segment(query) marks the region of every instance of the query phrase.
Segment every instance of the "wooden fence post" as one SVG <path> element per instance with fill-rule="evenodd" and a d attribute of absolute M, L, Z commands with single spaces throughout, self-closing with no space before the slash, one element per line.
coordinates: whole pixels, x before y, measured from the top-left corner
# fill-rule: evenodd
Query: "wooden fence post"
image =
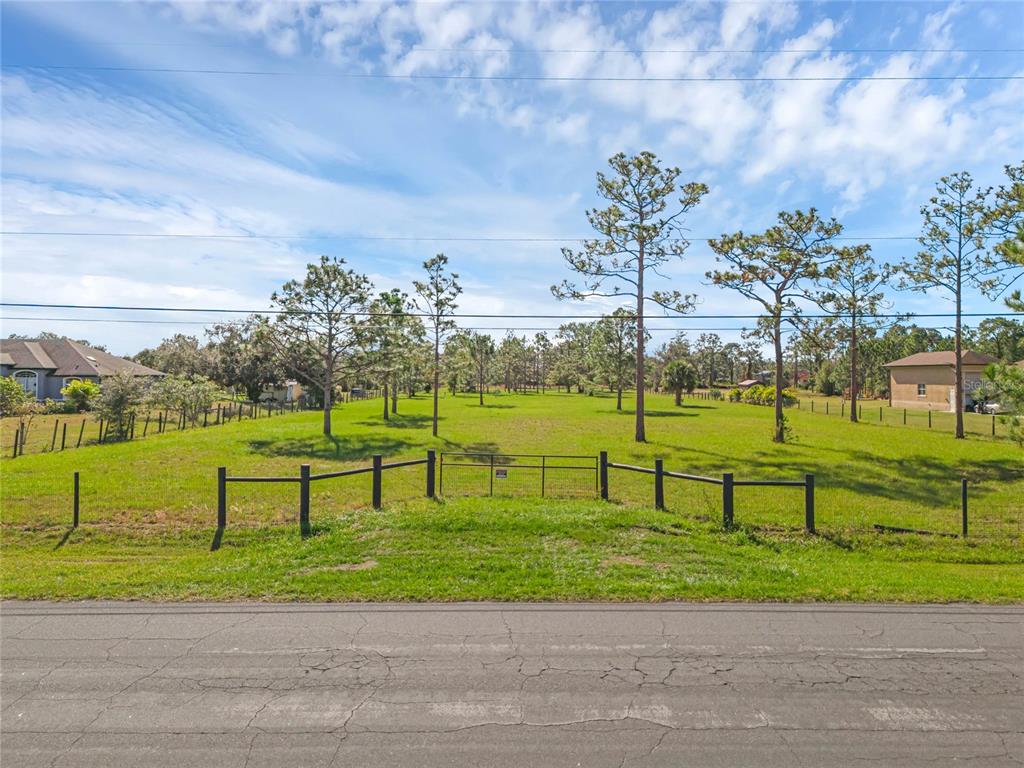
<path fill-rule="evenodd" d="M 20 444 L 21 427 L 19 426 L 16 430 L 14 437 L 14 444 L 13 449 L 12 458 L 16 458 L 18 455 L 19 444 Z"/>
<path fill-rule="evenodd" d="M 436 451 L 428 448 L 427 452 L 426 475 L 426 497 L 431 499 L 435 498 L 435 482 L 436 460 Z"/>
<path fill-rule="evenodd" d="M 907 410 L 905 407 L 903 410 L 903 425 L 907 425 Z"/>
<path fill-rule="evenodd" d="M 76 448 L 80 447 L 81 445 L 84 434 L 85 422 L 85 418 L 81 423 L 80 429 L 80 433 L 77 440 L 76 444 Z"/>
<path fill-rule="evenodd" d="M 103 440 L 104 431 L 103 429 L 104 425 L 104 421 L 102 416 L 99 421 L 99 431 L 98 442 L 102 444 Z"/>
<path fill-rule="evenodd" d="M 299 520 L 301 532 L 305 534 L 309 532 L 310 528 L 309 520 L 310 516 L 310 464 L 302 464 L 300 467 L 300 499 Z"/>
<path fill-rule="evenodd" d="M 599 458 L 599 476 L 600 498 L 607 501 L 609 497 L 608 474 L 608 455 L 606 451 L 600 451 Z"/>
<path fill-rule="evenodd" d="M 151 414 L 147 412 L 146 418 L 144 424 L 143 437 L 146 437 L 148 431 L 148 427 L 151 418 Z"/>
<path fill-rule="evenodd" d="M 61 440 L 61 451 L 65 450 L 66 445 L 67 427 L 67 421 L 63 425 Z"/>
<path fill-rule="evenodd" d="M 722 478 L 723 521 L 723 527 L 728 530 L 733 526 L 734 512 L 734 496 L 733 473 L 723 473 Z"/>
<path fill-rule="evenodd" d="M 663 459 L 655 459 L 655 508 L 659 510 L 664 510 L 664 480 Z"/>
<path fill-rule="evenodd" d="M 996 435 L 996 415 L 993 413 L 991 417 L 991 434 L 994 438 Z"/>
<path fill-rule="evenodd" d="M 79 526 L 80 514 L 80 476 L 78 471 L 75 471 L 73 477 L 73 527 L 77 528 Z"/>
<path fill-rule="evenodd" d="M 928 425 L 929 429 L 932 428 L 932 412 L 930 408 L 928 410 Z"/>
<path fill-rule="evenodd" d="M 810 533 L 815 533 L 815 511 L 814 488 L 814 474 L 809 473 L 805 475 L 805 528 Z"/>
<path fill-rule="evenodd" d="M 382 460 L 383 458 L 381 454 L 374 454 L 372 458 L 372 468 L 373 472 L 372 481 L 372 502 L 373 508 L 378 509 L 382 506 Z"/>
<path fill-rule="evenodd" d="M 962 537 L 965 538 L 968 536 L 968 482 L 967 478 L 961 478 L 961 505 L 962 527 Z"/>
<path fill-rule="evenodd" d="M 58 418 L 55 422 L 54 428 L 51 440 L 51 444 L 50 451 L 52 452 L 55 450 L 56 440 L 58 429 L 60 422 Z"/>
<path fill-rule="evenodd" d="M 219 529 L 226 529 L 227 517 L 227 496 L 226 467 L 218 467 L 217 473 L 218 483 L 218 511 L 217 524 Z"/>
<path fill-rule="evenodd" d="M 489 491 L 489 496 L 493 496 L 494 472 L 495 458 L 494 454 L 490 454 Z"/>

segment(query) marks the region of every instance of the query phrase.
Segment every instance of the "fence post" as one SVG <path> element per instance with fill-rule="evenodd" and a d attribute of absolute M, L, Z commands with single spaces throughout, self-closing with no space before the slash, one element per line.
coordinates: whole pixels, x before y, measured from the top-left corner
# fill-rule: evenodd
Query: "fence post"
<path fill-rule="evenodd" d="M 903 425 L 906 425 L 907 421 L 907 410 L 905 407 L 903 410 Z"/>
<path fill-rule="evenodd" d="M 490 454 L 490 467 L 489 490 L 489 495 L 493 496 L 494 470 L 495 458 L 494 454 Z"/>
<path fill-rule="evenodd" d="M 12 458 L 16 458 L 18 455 L 18 450 L 20 441 L 21 429 L 19 426 L 16 430 L 14 437 L 14 445 L 13 449 Z"/>
<path fill-rule="evenodd" d="M 968 536 L 968 483 L 967 478 L 961 478 L 961 501 L 962 523 L 962 537 L 965 538 Z"/>
<path fill-rule="evenodd" d="M 815 513 L 814 490 L 814 474 L 809 473 L 805 475 L 805 528 L 810 533 L 815 533 Z"/>
<path fill-rule="evenodd" d="M 76 444 L 76 448 L 80 447 L 81 445 L 84 434 L 85 422 L 85 418 L 81 423 L 80 429 L 80 433 L 77 440 Z"/>
<path fill-rule="evenodd" d="M 204 410 L 203 422 L 203 426 L 204 428 L 208 426 L 208 418 L 209 412 L 208 410 Z"/>
<path fill-rule="evenodd" d="M 814 413 L 814 403 L 813 399 L 809 402 L 811 402 L 811 412 Z"/>
<path fill-rule="evenodd" d="M 51 440 L 51 446 L 50 451 L 52 452 L 55 450 L 56 440 L 60 420 L 58 418 L 55 422 L 54 428 Z"/>
<path fill-rule="evenodd" d="M 655 507 L 659 510 L 664 510 L 664 480 L 663 459 L 655 459 Z"/>
<path fill-rule="evenodd" d="M 608 474 L 608 455 L 606 451 L 600 451 L 599 458 L 599 472 L 600 498 L 607 501 L 609 497 Z"/>
<path fill-rule="evenodd" d="M 66 443 L 67 429 L 67 421 L 63 425 L 61 440 L 61 451 L 65 450 Z"/>
<path fill-rule="evenodd" d="M 542 499 L 545 495 L 546 485 L 546 456 L 541 456 L 541 493 Z"/>
<path fill-rule="evenodd" d="M 79 526 L 80 512 L 80 479 L 79 472 L 75 470 L 73 477 L 73 527 L 77 528 Z"/>
<path fill-rule="evenodd" d="M 929 407 L 928 414 L 928 425 L 929 429 L 932 428 L 932 412 L 930 408 Z"/>
<path fill-rule="evenodd" d="M 845 416 L 845 400 L 844 400 L 842 401 L 841 402 L 841 417 Z"/>
<path fill-rule="evenodd" d="M 436 452 L 432 449 L 427 449 L 426 477 L 426 497 L 431 499 L 435 498 L 435 481 L 436 459 Z"/>
<path fill-rule="evenodd" d="M 728 530 L 733 526 L 734 510 L 734 496 L 733 473 L 723 473 L 722 478 L 723 521 L 723 527 Z"/>
<path fill-rule="evenodd" d="M 829 401 L 826 401 L 826 415 L 829 415 Z"/>
<path fill-rule="evenodd" d="M 310 503 L 310 464 L 302 464 L 300 467 L 300 499 L 299 520 L 301 532 L 305 534 L 309 531 Z"/>
<path fill-rule="evenodd" d="M 376 453 L 372 458 L 373 475 L 372 482 L 372 504 L 375 509 L 379 509 L 382 504 L 382 455 Z"/>
<path fill-rule="evenodd" d="M 994 438 L 996 435 L 996 416 L 993 412 L 991 419 L 991 434 Z"/>
<path fill-rule="evenodd" d="M 218 467 L 217 473 L 218 481 L 218 504 L 217 525 L 220 530 L 226 528 L 227 518 L 227 494 L 226 467 Z"/>
<path fill-rule="evenodd" d="M 104 419 L 101 417 L 99 421 L 99 429 L 98 442 L 101 443 L 103 442 L 104 428 Z"/>
<path fill-rule="evenodd" d="M 882 406 L 879 406 L 879 422 L 882 423 L 883 419 L 883 410 Z"/>
<path fill-rule="evenodd" d="M 146 417 L 144 424 L 143 437 L 145 437 L 148 431 L 148 427 L 151 417 L 148 411 Z"/>

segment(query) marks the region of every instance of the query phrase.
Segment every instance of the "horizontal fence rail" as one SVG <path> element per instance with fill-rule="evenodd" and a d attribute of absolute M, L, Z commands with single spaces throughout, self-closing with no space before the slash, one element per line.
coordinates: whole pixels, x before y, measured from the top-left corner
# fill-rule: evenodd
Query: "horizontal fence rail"
<path fill-rule="evenodd" d="M 703 476 L 665 470 L 662 459 L 656 459 L 654 468 L 612 462 L 608 460 L 607 452 L 602 451 L 599 455 L 600 497 L 606 501 L 609 497 L 608 469 L 615 469 L 654 476 L 654 502 L 657 509 L 665 509 L 664 492 L 664 477 L 722 486 L 722 519 L 724 528 L 731 528 L 734 523 L 734 500 L 736 487 L 796 487 L 805 489 L 804 510 L 804 527 L 808 532 L 815 533 L 814 474 L 806 473 L 803 480 L 735 480 L 733 473 L 724 472 L 720 478 Z"/>
<path fill-rule="evenodd" d="M 217 528 L 223 530 L 227 525 L 227 484 L 232 483 L 298 483 L 300 488 L 300 495 L 298 516 L 300 527 L 304 533 L 310 531 L 310 487 L 313 482 L 369 473 L 373 473 L 371 496 L 372 507 L 378 509 L 382 507 L 383 484 L 383 472 L 388 470 L 423 465 L 427 467 L 425 486 L 427 498 L 434 498 L 435 494 L 434 476 L 436 463 L 436 453 L 432 450 L 428 450 L 425 458 L 384 463 L 382 454 L 372 455 L 372 463 L 370 467 L 361 467 L 326 473 L 312 474 L 309 464 L 300 465 L 299 477 L 245 476 L 228 476 L 226 467 L 219 467 L 217 471 Z"/>

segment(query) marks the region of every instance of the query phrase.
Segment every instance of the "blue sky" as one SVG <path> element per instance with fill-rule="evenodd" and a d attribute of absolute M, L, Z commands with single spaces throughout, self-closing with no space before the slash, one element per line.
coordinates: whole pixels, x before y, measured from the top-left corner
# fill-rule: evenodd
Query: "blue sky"
<path fill-rule="evenodd" d="M 316 236 L 317 240 L 3 236 L 3 299 L 9 301 L 203 307 L 264 308 L 269 294 L 319 253 L 342 256 L 382 288 L 409 287 L 424 259 L 443 249 L 464 279 L 463 311 L 570 314 L 611 310 L 613 303 L 578 305 L 556 302 L 547 288 L 567 276 L 557 242 L 469 241 L 464 238 L 556 238 L 588 235 L 584 210 L 595 204 L 594 175 L 613 152 L 649 149 L 713 191 L 686 221 L 694 237 L 766 227 L 778 210 L 812 206 L 839 218 L 852 236 L 917 235 L 920 209 L 939 175 L 966 168 L 984 185 L 1000 182 L 1002 165 L 1024 159 L 1023 81 L 634 82 L 382 79 L 338 76 L 348 74 L 586 77 L 797 77 L 1024 75 L 1021 53 L 934 53 L 934 49 L 1024 48 L 1024 6 L 1020 3 L 414 3 L 180 3 L 3 3 L 3 230 L 11 231 Z M 4 333 L 55 330 L 132 352 L 178 330 L 201 334 L 203 327 L 156 315 L 168 324 L 92 323 L 4 320 Z M 663 286 L 701 295 L 700 314 L 737 313 L 748 308 L 733 295 L 703 284 L 714 258 L 705 244 L 696 240 Z M 893 294 L 900 310 L 947 311 L 949 304 L 935 296 Z M 891 261 L 916 247 L 912 241 L 871 240 L 877 258 Z M 129 68 L 298 73 L 278 76 L 123 71 Z M 741 322 L 698 320 L 651 322 L 656 327 L 725 328 Z M 967 311 L 1001 311 L 1001 305 L 972 295 Z M 433 241 L 361 240 L 364 236 L 462 239 Z M 555 327 L 549 320 L 508 322 L 509 327 Z M 139 314 L 81 313 L 80 317 L 137 318 Z M 28 63 L 108 69 L 36 69 Z"/>

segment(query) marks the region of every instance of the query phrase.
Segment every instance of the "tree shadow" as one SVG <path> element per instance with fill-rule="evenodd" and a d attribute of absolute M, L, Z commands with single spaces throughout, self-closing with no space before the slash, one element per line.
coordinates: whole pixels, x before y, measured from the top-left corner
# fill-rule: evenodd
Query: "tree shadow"
<path fill-rule="evenodd" d="M 367 435 L 359 438 L 324 437 L 250 441 L 248 445 L 252 452 L 268 457 L 288 457 L 346 461 L 371 458 L 374 454 L 393 455 L 417 445 L 415 441 L 384 436 Z"/>
<path fill-rule="evenodd" d="M 419 429 L 429 427 L 432 423 L 432 416 L 428 415 L 412 414 L 402 414 L 390 414 L 389 418 L 386 422 L 382 416 L 374 420 L 366 420 L 355 422 L 357 426 L 382 427 L 402 429 Z M 439 416 L 439 422 L 444 420 Z"/>
<path fill-rule="evenodd" d="M 486 402 L 482 405 L 477 404 L 475 407 L 479 408 L 492 409 L 513 409 L 517 407 L 516 405 L 508 404 L 486 403 Z"/>
<path fill-rule="evenodd" d="M 645 410 L 645 417 L 663 418 L 684 417 L 695 417 L 697 414 L 687 412 L 687 409 L 707 408 L 708 406 L 685 406 L 680 406 L 678 410 Z M 635 416 L 636 409 L 625 409 L 615 411 L 615 414 Z"/>

